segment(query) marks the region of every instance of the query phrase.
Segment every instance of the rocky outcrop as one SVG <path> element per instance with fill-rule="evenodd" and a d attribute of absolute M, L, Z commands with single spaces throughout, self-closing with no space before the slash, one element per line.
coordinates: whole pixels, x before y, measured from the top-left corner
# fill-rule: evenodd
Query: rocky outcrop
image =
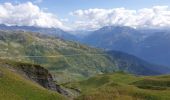
<path fill-rule="evenodd" d="M 44 68 L 39 65 L 35 65 L 22 63 L 21 63 L 17 64 L 17 65 L 21 71 L 23 71 L 26 76 L 32 80 L 39 84 L 45 88 L 55 91 L 59 92 L 59 93 L 64 95 L 68 95 L 66 91 L 61 88 L 60 86 L 55 83 L 52 76 L 47 69 Z"/>
<path fill-rule="evenodd" d="M 52 75 L 50 73 L 47 69 L 44 68 L 39 65 L 30 64 L 26 63 L 22 63 L 14 62 L 11 63 L 11 61 L 1 60 L 0 59 L 0 64 L 14 71 L 15 71 L 21 75 L 37 83 L 43 87 L 50 90 L 57 91 L 59 93 L 67 96 L 68 94 L 67 92 L 58 85 L 57 85 L 53 79 Z M 0 70 L 0 78 L 3 75 Z"/>

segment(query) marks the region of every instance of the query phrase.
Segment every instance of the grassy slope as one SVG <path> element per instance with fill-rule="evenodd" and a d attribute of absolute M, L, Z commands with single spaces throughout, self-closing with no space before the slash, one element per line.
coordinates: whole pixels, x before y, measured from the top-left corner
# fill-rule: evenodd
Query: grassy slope
<path fill-rule="evenodd" d="M 14 71 L 14 70 L 4 67 L 1 64 L 0 69 L 0 99 L 5 100 L 64 100 L 65 98 L 59 94 L 55 92 L 53 92 L 43 88 L 37 84 L 27 79 L 26 79 L 19 74 Z"/>
<path fill-rule="evenodd" d="M 115 74 L 111 74 L 99 75 L 95 77 L 89 79 L 85 81 L 77 82 L 73 83 L 65 84 L 65 86 L 73 89 L 77 89 L 81 91 L 81 95 L 76 99 L 85 100 L 128 100 L 132 100 L 136 99 L 141 100 L 169 100 L 170 98 L 170 76 L 149 77 L 138 77 L 122 73 L 117 73 Z"/>
<path fill-rule="evenodd" d="M 72 42 L 68 41 L 63 41 L 63 40 L 50 37 L 41 36 L 25 32 L 26 33 L 22 32 L 1 31 L 0 34 L 0 46 L 1 44 L 0 50 L 4 51 L 7 53 L 0 53 L 0 56 L 7 57 L 11 57 L 10 59 L 14 60 L 27 62 L 30 63 L 37 63 L 45 67 L 50 70 L 52 74 L 57 76 L 56 80 L 60 82 L 72 80 L 77 80 L 84 79 L 93 75 L 105 72 L 112 72 L 116 70 L 117 70 L 114 63 L 108 60 L 105 56 L 101 55 L 90 55 L 91 53 L 93 54 L 97 54 L 102 53 L 102 52 L 96 49 L 92 48 Z M 34 58 L 32 57 L 28 58 L 20 57 L 16 59 L 15 56 L 43 56 L 41 57 Z M 47 56 L 58 56 L 56 57 L 45 57 Z M 8 48 L 6 52 L 4 48 Z"/>
<path fill-rule="evenodd" d="M 135 74 L 145 75 L 146 73 L 150 75 L 157 74 L 161 74 L 156 72 L 158 71 L 153 71 L 147 68 L 153 67 L 155 67 L 151 69 L 157 69 L 154 65 L 143 62 L 142 63 L 140 59 L 136 60 L 135 61 L 136 58 L 132 56 L 125 54 L 121 53 L 121 54 L 116 52 L 113 56 L 109 57 L 110 53 L 107 54 L 102 51 L 98 49 L 87 47 L 89 46 L 81 45 L 81 44 L 69 41 L 65 41 L 57 38 L 49 37 L 40 35 L 36 33 L 32 33 L 19 31 L 0 31 L 0 57 L 11 57 L 6 59 L 11 59 L 15 61 L 39 64 L 45 67 L 53 74 L 54 78 L 57 82 L 62 83 L 86 79 L 92 76 L 103 73 L 112 73 L 119 70 L 132 73 Z M 1 52 L 4 51 L 4 53 Z M 25 56 L 27 57 L 22 57 Z"/>

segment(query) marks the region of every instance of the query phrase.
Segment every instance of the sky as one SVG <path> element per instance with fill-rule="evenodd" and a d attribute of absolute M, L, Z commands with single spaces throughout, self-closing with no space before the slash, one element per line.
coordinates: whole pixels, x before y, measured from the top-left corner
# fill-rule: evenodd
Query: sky
<path fill-rule="evenodd" d="M 48 9 L 48 11 L 54 13 L 60 17 L 71 17 L 67 15 L 69 15 L 69 12 L 79 9 L 99 8 L 107 9 L 112 8 L 118 8 L 123 7 L 129 9 L 135 9 L 148 8 L 154 6 L 159 6 L 157 5 L 163 6 L 165 5 L 170 6 L 170 0 L 106 0 L 108 1 L 104 0 L 0 0 L 0 2 L 1 4 L 6 2 L 17 3 L 24 3 L 29 1 L 36 4 L 37 5 L 42 8 Z"/>
<path fill-rule="evenodd" d="M 30 26 L 49 27 L 56 27 L 61 28 L 65 30 L 75 29 L 76 30 L 80 29 L 84 30 L 89 29 L 94 29 L 109 25 L 121 25 L 135 27 L 166 27 L 170 26 L 170 0 L 106 0 L 52 0 L 0 0 L 0 24 L 15 25 L 26 25 Z"/>

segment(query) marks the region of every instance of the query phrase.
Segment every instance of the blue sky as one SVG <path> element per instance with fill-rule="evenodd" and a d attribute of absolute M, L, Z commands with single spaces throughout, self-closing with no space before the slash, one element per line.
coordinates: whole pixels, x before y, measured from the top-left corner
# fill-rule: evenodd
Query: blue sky
<path fill-rule="evenodd" d="M 153 6 L 162 5 L 166 5 L 170 6 L 170 0 L 42 0 L 42 2 L 36 4 L 38 5 L 42 8 L 48 8 L 48 11 L 54 13 L 58 16 L 63 18 L 66 17 L 70 17 L 69 14 L 69 12 L 74 11 L 78 9 L 82 9 L 97 8 L 115 8 L 124 7 L 128 9 L 135 9 L 148 8 Z M 0 0 L 0 3 L 8 2 L 17 3 L 15 2 L 22 3 L 30 1 L 33 2 L 37 1 L 35 0 Z"/>
<path fill-rule="evenodd" d="M 134 27 L 134 28 L 141 27 L 170 27 L 170 0 L 0 0 L 0 24 L 12 25 L 29 26 L 47 27 L 51 28 L 52 27 L 66 29 L 64 30 L 72 29 L 76 30 L 78 29 L 82 30 L 83 29 L 95 29 L 110 25 L 120 25 Z"/>

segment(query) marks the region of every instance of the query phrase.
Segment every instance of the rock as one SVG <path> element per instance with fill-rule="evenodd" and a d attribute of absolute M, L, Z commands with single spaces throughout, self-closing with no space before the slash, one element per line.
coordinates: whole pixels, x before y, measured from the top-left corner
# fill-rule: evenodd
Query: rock
<path fill-rule="evenodd" d="M 59 85 L 56 85 L 56 90 L 61 94 L 66 95 L 64 96 L 69 96 L 69 94 L 66 90 L 62 89 Z"/>
<path fill-rule="evenodd" d="M 68 94 L 67 92 L 54 82 L 53 78 L 49 71 L 48 70 L 44 68 L 39 65 L 34 65 L 22 63 L 21 63 L 16 66 L 19 66 L 19 69 L 24 72 L 25 75 L 30 79 L 34 81 L 39 84 L 45 88 L 55 91 L 57 91 L 59 93 L 67 96 Z"/>
<path fill-rule="evenodd" d="M 56 83 L 53 79 L 52 75 L 51 74 L 48 70 L 43 67 L 39 65 L 25 63 L 13 62 L 12 63 L 9 61 L 4 60 L 0 60 L 0 64 L 9 69 L 12 71 L 19 73 L 24 77 L 37 83 L 43 87 L 50 90 L 56 91 L 61 94 L 67 96 L 69 95 L 67 91 L 66 91 L 61 87 L 59 86 L 61 85 L 56 84 Z M 0 69 L 0 79 L 3 75 L 3 74 Z"/>

